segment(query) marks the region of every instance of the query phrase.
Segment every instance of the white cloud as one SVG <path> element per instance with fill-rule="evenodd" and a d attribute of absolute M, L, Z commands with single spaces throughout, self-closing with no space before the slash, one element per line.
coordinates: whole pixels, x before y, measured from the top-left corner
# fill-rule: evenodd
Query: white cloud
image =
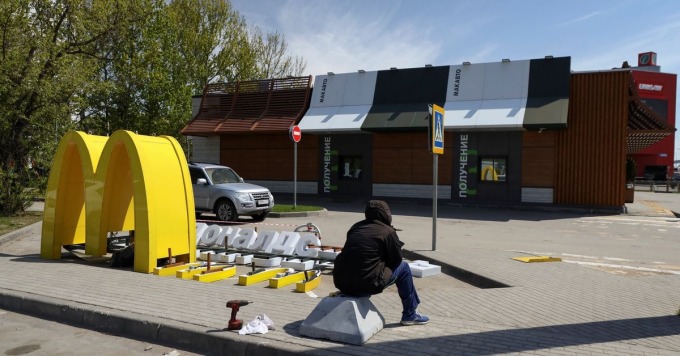
<path fill-rule="evenodd" d="M 430 41 L 431 34 L 427 27 L 407 19 L 396 20 L 395 15 L 398 11 L 398 6 L 393 6 L 387 9 L 362 5 L 360 10 L 345 6 L 342 8 L 330 5 L 323 6 L 309 2 L 303 9 L 292 3 L 286 3 L 277 17 L 280 32 L 285 34 L 290 53 L 303 57 L 307 62 L 307 73 L 315 75 L 333 71 L 338 73 L 355 71 L 359 69 L 372 70 L 386 69 L 390 67 L 407 67 L 422 66 L 427 63 L 431 63 L 438 57 L 441 50 L 441 42 Z"/>
<path fill-rule="evenodd" d="M 590 13 L 571 20 L 566 21 L 560 24 L 559 25 L 559 26 L 563 26 L 572 25 L 576 23 L 582 22 L 597 16 L 601 13 L 600 11 L 596 11 Z"/>

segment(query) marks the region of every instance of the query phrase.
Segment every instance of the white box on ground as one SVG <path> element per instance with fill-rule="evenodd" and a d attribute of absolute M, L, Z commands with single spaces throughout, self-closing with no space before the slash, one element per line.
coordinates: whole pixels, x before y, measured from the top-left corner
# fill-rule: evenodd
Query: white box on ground
<path fill-rule="evenodd" d="M 218 254 L 220 262 L 231 263 L 232 263 L 236 260 L 234 259 L 242 254 L 239 253 L 230 253 L 228 254 L 224 252 Z"/>
<path fill-rule="evenodd" d="M 297 259 L 293 259 L 293 260 L 281 262 L 281 267 L 288 268 L 293 268 L 294 270 L 301 271 L 309 270 L 313 268 L 314 266 L 315 261 L 313 260 L 301 261 Z"/>
<path fill-rule="evenodd" d="M 334 260 L 340 252 L 336 252 L 333 250 L 327 250 L 323 251 L 319 251 L 317 256 L 318 258 Z"/>
<path fill-rule="evenodd" d="M 411 270 L 412 275 L 419 278 L 431 276 L 436 275 L 441 273 L 441 266 L 429 264 L 429 262 L 427 261 L 420 260 L 416 260 L 409 263 L 409 266 Z"/>
<path fill-rule="evenodd" d="M 273 267 L 278 266 L 282 264 L 282 258 L 280 257 L 272 257 L 270 258 L 253 258 L 252 260 L 255 264 L 255 266 L 260 267 Z"/>
<path fill-rule="evenodd" d="M 205 261 L 207 258 L 208 254 L 214 254 L 215 252 L 211 250 L 206 250 L 204 251 L 200 251 L 200 259 Z M 212 257 L 211 255 L 211 259 L 212 261 Z"/>
<path fill-rule="evenodd" d="M 249 264 L 251 263 L 254 256 L 255 255 L 243 255 L 241 256 L 237 256 L 235 260 L 235 263 L 238 264 Z"/>

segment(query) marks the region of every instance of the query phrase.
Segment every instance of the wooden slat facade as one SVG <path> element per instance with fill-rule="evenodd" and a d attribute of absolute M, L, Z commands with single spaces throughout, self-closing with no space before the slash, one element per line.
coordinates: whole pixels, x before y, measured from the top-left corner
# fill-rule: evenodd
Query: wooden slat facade
<path fill-rule="evenodd" d="M 433 159 L 432 154 L 428 149 L 428 135 L 424 132 L 417 133 L 373 133 L 373 183 L 398 184 L 432 184 L 433 166 Z M 445 138 L 444 154 L 438 157 L 438 184 L 451 184 L 453 154 L 452 141 Z"/>
<path fill-rule="evenodd" d="M 555 162 L 555 183 L 554 200 L 556 204 L 588 206 L 619 207 L 625 205 L 625 168 L 628 115 L 629 79 L 630 73 L 626 71 L 612 71 L 610 72 L 577 73 L 571 74 L 568 129 L 556 131 Z"/>
<path fill-rule="evenodd" d="M 555 183 L 555 155 L 556 131 L 545 131 L 540 133 L 536 131 L 527 131 L 523 133 L 522 142 L 522 163 L 521 186 L 527 188 L 553 188 Z"/>
<path fill-rule="evenodd" d="M 232 167 L 247 180 L 292 180 L 293 175 L 294 147 L 287 133 L 282 133 L 265 135 L 261 134 L 236 135 L 222 136 L 220 143 L 220 163 Z M 298 165 L 297 171 L 299 181 L 317 181 L 319 166 L 319 150 L 318 139 L 312 135 L 301 140 L 298 144 Z"/>

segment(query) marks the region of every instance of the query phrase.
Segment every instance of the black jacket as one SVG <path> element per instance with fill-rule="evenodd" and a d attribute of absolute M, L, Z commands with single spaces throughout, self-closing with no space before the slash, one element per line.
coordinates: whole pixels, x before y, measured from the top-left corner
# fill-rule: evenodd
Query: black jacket
<path fill-rule="evenodd" d="M 392 271 L 402 262 L 401 248 L 404 244 L 399 239 L 395 230 L 391 225 L 392 216 L 389 208 L 385 202 L 371 199 L 366 207 L 365 214 L 366 219 L 355 224 L 348 230 L 346 242 L 341 252 L 335 259 L 333 272 L 334 284 L 342 293 L 351 295 L 364 296 L 381 293 L 392 275 Z"/>

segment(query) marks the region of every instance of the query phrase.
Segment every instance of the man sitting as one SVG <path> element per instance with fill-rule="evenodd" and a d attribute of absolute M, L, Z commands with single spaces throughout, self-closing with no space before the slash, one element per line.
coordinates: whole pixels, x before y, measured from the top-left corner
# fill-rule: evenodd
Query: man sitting
<path fill-rule="evenodd" d="M 365 211 L 365 219 L 353 225 L 347 233 L 347 238 L 341 253 L 335 258 L 333 273 L 334 283 L 341 293 L 359 297 L 364 297 L 380 293 L 391 284 L 396 284 L 403 308 L 401 321 L 401 325 L 416 325 L 428 323 L 429 318 L 416 311 L 420 301 L 413 283 L 413 279 L 409 265 L 403 260 L 401 249 L 404 243 L 399 240 L 395 229 L 391 226 L 392 218 L 390 210 L 386 202 L 378 200 L 370 200 L 367 205 Z"/>

